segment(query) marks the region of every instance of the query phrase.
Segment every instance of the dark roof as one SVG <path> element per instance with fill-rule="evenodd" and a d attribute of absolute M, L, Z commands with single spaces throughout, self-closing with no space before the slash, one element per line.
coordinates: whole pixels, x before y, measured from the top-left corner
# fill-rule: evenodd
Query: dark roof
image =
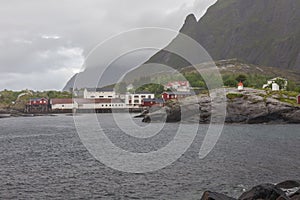
<path fill-rule="evenodd" d="M 142 100 L 145 102 L 153 102 L 153 101 L 157 103 L 165 103 L 164 99 L 160 98 L 152 98 L 154 99 L 150 98 L 146 98 Z"/>
<path fill-rule="evenodd" d="M 30 101 L 39 101 L 43 99 L 45 100 L 49 100 L 48 99 L 43 97 L 41 98 L 30 98 Z"/>
<path fill-rule="evenodd" d="M 71 98 L 65 98 L 63 99 L 52 99 L 50 100 L 52 105 L 55 104 L 72 104 L 73 103 L 73 99 Z"/>
<path fill-rule="evenodd" d="M 86 88 L 87 91 L 92 92 L 113 92 L 114 90 L 114 88 Z"/>
<path fill-rule="evenodd" d="M 194 93 L 190 92 L 163 92 L 169 95 L 173 95 L 171 94 L 178 95 L 191 95 Z"/>

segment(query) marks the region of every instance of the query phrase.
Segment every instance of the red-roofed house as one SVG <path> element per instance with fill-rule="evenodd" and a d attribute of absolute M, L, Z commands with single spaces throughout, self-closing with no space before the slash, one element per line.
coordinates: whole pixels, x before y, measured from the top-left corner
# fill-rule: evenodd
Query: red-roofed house
<path fill-rule="evenodd" d="M 164 87 L 165 90 L 169 89 L 174 90 L 181 92 L 189 92 L 190 90 L 190 85 L 188 81 L 175 81 L 167 83 Z"/>

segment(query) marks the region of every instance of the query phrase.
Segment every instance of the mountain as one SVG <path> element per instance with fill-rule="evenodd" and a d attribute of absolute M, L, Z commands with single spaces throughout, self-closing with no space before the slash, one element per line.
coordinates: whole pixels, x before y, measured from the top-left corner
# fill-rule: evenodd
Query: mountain
<path fill-rule="evenodd" d="M 259 65 L 276 67 L 286 69 L 291 69 L 300 70 L 300 28 L 299 24 L 300 18 L 300 1 L 296 0 L 219 0 L 214 5 L 210 7 L 205 15 L 198 21 L 193 14 L 188 15 L 180 32 L 189 36 L 203 46 L 214 60 L 218 60 L 236 58 L 244 62 Z M 178 69 L 189 65 L 189 63 L 180 57 L 164 50 L 161 50 L 148 60 L 146 63 L 159 63 L 168 65 Z M 177 37 L 168 45 L 173 45 L 179 41 Z"/>
<path fill-rule="evenodd" d="M 70 78 L 64 87 L 62 91 L 72 91 L 74 88 L 73 89 L 75 81 L 78 74 L 77 72 L 76 74 L 74 74 L 71 78 L 71 80 Z"/>

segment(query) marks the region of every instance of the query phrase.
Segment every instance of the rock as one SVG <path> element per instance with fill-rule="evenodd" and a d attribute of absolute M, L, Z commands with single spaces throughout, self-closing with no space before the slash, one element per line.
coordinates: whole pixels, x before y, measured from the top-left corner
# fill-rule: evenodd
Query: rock
<path fill-rule="evenodd" d="M 290 180 L 289 180 L 276 184 L 276 187 L 284 189 L 289 189 L 293 188 L 300 187 L 300 181 Z"/>
<path fill-rule="evenodd" d="M 145 110 L 140 114 L 133 117 L 136 118 L 142 118 L 146 116 L 147 113 L 148 115 L 149 111 L 150 110 Z"/>
<path fill-rule="evenodd" d="M 220 193 L 208 191 L 206 191 L 203 193 L 203 197 L 202 195 L 201 200 L 237 200 L 233 198 Z"/>
<path fill-rule="evenodd" d="M 279 198 L 282 200 L 287 200 L 289 199 L 281 189 L 276 186 L 272 184 L 262 184 L 252 188 L 252 189 L 242 194 L 238 199 L 241 200 L 276 200 Z"/>
<path fill-rule="evenodd" d="M 300 200 L 300 188 L 299 190 L 295 192 L 295 193 L 290 196 L 290 199 L 293 200 Z"/>
<path fill-rule="evenodd" d="M 269 98 L 263 98 L 262 96 L 266 95 L 264 90 L 246 89 L 242 93 L 241 91 L 242 96 L 238 96 L 227 99 L 226 117 L 225 120 L 226 123 L 245 123 L 249 124 L 266 123 L 300 123 L 300 107 L 294 106 L 290 104 L 278 101 L 277 99 Z M 223 111 L 218 109 L 212 102 L 210 97 L 202 95 L 197 98 L 185 100 L 181 102 L 173 103 L 165 108 L 167 115 L 166 122 L 180 122 L 178 121 L 197 123 L 210 123 L 213 110 L 222 115 Z M 150 110 L 150 114 L 144 117 L 143 121 L 150 121 L 149 118 L 151 118 L 159 120 L 159 113 L 152 114 Z M 225 90 L 228 93 L 236 93 L 234 88 Z"/>
<path fill-rule="evenodd" d="M 290 180 L 288 180 L 277 184 L 276 187 L 280 188 L 281 190 L 285 192 L 286 196 L 291 197 L 297 196 L 297 194 L 299 198 L 300 196 L 299 197 L 300 193 L 300 181 Z"/>
<path fill-rule="evenodd" d="M 285 113 L 284 116 L 285 120 L 289 123 L 300 123 L 300 110 L 294 110 L 294 111 L 289 113 Z"/>

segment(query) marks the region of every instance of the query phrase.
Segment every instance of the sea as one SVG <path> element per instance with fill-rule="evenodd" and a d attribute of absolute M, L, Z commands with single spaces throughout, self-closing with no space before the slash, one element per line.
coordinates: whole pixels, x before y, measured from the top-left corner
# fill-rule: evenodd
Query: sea
<path fill-rule="evenodd" d="M 300 180 L 300 125 L 292 124 L 257 124 L 253 125 L 239 124 L 224 125 L 211 151 L 203 158 L 199 158 L 199 152 L 210 125 L 170 123 L 156 123 L 146 124 L 141 122 L 141 118 L 133 118 L 132 114 L 120 114 L 81 114 L 74 116 L 64 114 L 52 116 L 20 117 L 0 119 L 0 199 L 181 199 L 200 199 L 204 191 L 208 190 L 223 193 L 233 197 L 237 197 L 247 190 L 256 185 L 263 183 L 276 183 L 286 180 L 293 179 Z M 170 159 L 177 152 L 164 151 L 162 163 L 153 158 L 147 168 L 139 168 L 139 163 L 135 163 L 120 152 L 119 158 L 107 144 L 112 144 L 125 152 L 131 152 L 131 155 L 141 154 L 146 156 L 152 152 L 158 152 L 174 140 L 193 141 L 186 147 L 178 146 L 183 152 L 175 159 Z M 111 162 L 104 161 L 90 149 L 96 144 L 101 152 L 108 152 Z M 103 144 L 97 142 L 97 130 L 105 135 Z M 184 132 L 179 139 L 175 137 L 180 131 Z M 90 122 L 94 120 L 98 121 L 98 126 Z M 189 144 L 183 141 L 182 145 Z"/>

